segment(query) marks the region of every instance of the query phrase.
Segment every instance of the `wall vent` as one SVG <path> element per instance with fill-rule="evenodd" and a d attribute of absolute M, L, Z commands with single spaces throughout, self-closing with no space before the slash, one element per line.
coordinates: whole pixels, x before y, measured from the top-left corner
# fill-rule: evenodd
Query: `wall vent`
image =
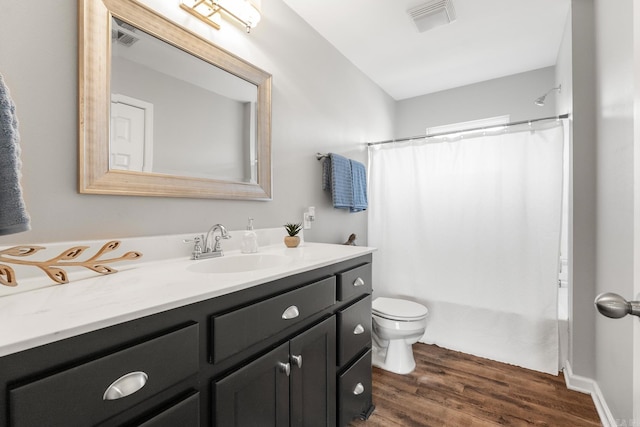
<path fill-rule="evenodd" d="M 455 11 L 452 0 L 433 0 L 410 9 L 407 12 L 417 28 L 419 32 L 424 32 L 441 25 L 445 25 L 455 21 L 456 17 Z"/>
<path fill-rule="evenodd" d="M 115 25 L 113 25 L 112 34 L 112 39 L 118 43 L 127 47 L 129 47 L 136 43 L 139 39 L 135 34 L 136 28 L 114 17 Z"/>

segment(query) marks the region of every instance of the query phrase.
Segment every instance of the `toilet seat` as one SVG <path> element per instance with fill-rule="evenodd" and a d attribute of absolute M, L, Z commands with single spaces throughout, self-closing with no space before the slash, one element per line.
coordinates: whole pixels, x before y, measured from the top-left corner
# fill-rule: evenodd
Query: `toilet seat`
<path fill-rule="evenodd" d="M 372 302 L 372 313 L 377 316 L 390 320 L 399 321 L 413 321 L 425 319 L 428 313 L 428 309 L 421 304 L 411 301 L 393 298 L 379 297 Z"/>

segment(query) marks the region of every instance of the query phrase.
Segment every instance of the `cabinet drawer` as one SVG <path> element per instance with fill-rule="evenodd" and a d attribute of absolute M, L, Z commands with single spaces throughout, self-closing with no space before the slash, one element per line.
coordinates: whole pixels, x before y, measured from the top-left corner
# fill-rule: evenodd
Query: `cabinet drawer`
<path fill-rule="evenodd" d="M 342 310 L 337 313 L 338 327 L 338 367 L 347 363 L 366 348 L 371 346 L 371 338 L 372 316 L 371 311 L 372 297 L 370 295 Z"/>
<path fill-rule="evenodd" d="M 338 378 L 338 384 L 339 420 L 339 426 L 346 426 L 355 418 L 361 417 L 368 413 L 372 405 L 372 379 L 371 350 L 369 350 Z"/>
<path fill-rule="evenodd" d="M 139 425 L 138 427 L 168 427 L 183 426 L 187 427 L 192 426 L 200 426 L 199 393 L 195 393 L 145 422 Z"/>
<path fill-rule="evenodd" d="M 359 267 L 337 274 L 337 298 L 341 301 L 346 301 L 358 296 L 365 294 L 370 294 L 372 291 L 372 279 L 371 264 L 366 264 Z"/>
<path fill-rule="evenodd" d="M 212 318 L 212 350 L 213 362 L 216 363 L 290 327 L 299 323 L 310 316 L 334 304 L 335 300 L 335 278 L 331 277 L 320 281 L 225 314 Z"/>
<path fill-rule="evenodd" d="M 11 389 L 9 395 L 10 425 L 15 427 L 24 426 L 84 426 L 96 424 L 132 407 L 153 395 L 181 381 L 198 372 L 198 325 L 195 324 L 159 337 L 77 366 L 27 384 Z M 131 394 L 112 400 L 105 400 L 107 390 L 112 384 L 125 392 L 131 390 Z M 123 383 L 113 384 L 119 379 L 130 373 L 145 373 L 128 376 L 129 380 L 134 379 L 133 383 L 127 380 Z M 138 380 L 144 375 L 148 376 L 146 383 Z"/>

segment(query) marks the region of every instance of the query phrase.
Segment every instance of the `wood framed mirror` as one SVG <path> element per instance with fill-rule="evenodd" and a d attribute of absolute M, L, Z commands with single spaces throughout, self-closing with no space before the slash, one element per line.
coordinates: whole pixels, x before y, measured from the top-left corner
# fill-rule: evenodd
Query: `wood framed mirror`
<path fill-rule="evenodd" d="M 271 75 L 174 23 L 134 0 L 79 0 L 79 193 L 98 194 L 228 199 L 270 200 L 272 196 L 271 153 Z M 113 55 L 120 47 L 115 44 L 121 35 L 125 38 L 132 35 L 175 50 L 171 55 L 182 55 L 186 62 L 197 63 L 197 71 L 190 70 L 182 73 L 200 76 L 199 81 L 182 82 L 182 76 L 177 75 L 178 83 L 157 82 L 144 92 L 143 88 L 153 77 L 141 76 L 139 70 L 150 66 L 146 64 L 129 64 L 130 68 L 117 65 Z M 141 116 L 144 158 L 139 165 L 113 148 L 114 137 L 134 135 L 130 125 L 115 116 L 112 106 L 119 103 L 133 104 L 144 111 Z M 226 88 L 239 86 L 253 95 L 217 93 L 212 96 L 223 99 L 226 104 L 209 108 L 212 101 L 195 99 L 204 91 L 201 80 L 213 81 L 221 77 L 218 87 Z M 173 68 L 187 68 L 172 56 L 155 62 L 180 65 Z M 159 95 L 165 88 L 180 87 L 177 94 Z M 163 78 L 181 71 L 153 70 Z M 194 141 L 196 133 L 205 137 L 198 149 Z M 239 159 L 240 166 L 227 167 L 230 158 Z M 130 72 L 116 78 L 115 69 Z M 172 158 L 182 165 L 168 165 L 166 160 Z M 237 109 L 237 116 L 230 118 L 224 114 Z M 188 98 L 182 94 L 189 92 L 197 94 Z M 153 112 L 154 120 L 149 122 L 149 112 Z M 178 103 L 181 96 L 190 102 Z M 201 164 L 204 159 L 212 163 Z M 198 104 L 194 110 L 187 110 Z"/>

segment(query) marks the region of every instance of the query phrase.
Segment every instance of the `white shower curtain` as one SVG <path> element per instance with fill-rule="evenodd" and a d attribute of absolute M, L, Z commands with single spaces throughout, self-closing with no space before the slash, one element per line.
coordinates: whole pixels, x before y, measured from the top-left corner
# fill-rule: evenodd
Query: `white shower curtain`
<path fill-rule="evenodd" d="M 429 310 L 427 329 L 421 341 L 495 360 L 554 374 L 558 372 L 557 288 L 562 203 L 563 135 L 562 124 L 558 122 L 541 129 L 467 138 L 452 142 L 387 144 L 369 147 L 369 174 L 370 200 L 368 237 L 370 246 L 378 247 L 374 265 L 374 296 L 391 296 L 404 297 L 423 303 Z"/>

